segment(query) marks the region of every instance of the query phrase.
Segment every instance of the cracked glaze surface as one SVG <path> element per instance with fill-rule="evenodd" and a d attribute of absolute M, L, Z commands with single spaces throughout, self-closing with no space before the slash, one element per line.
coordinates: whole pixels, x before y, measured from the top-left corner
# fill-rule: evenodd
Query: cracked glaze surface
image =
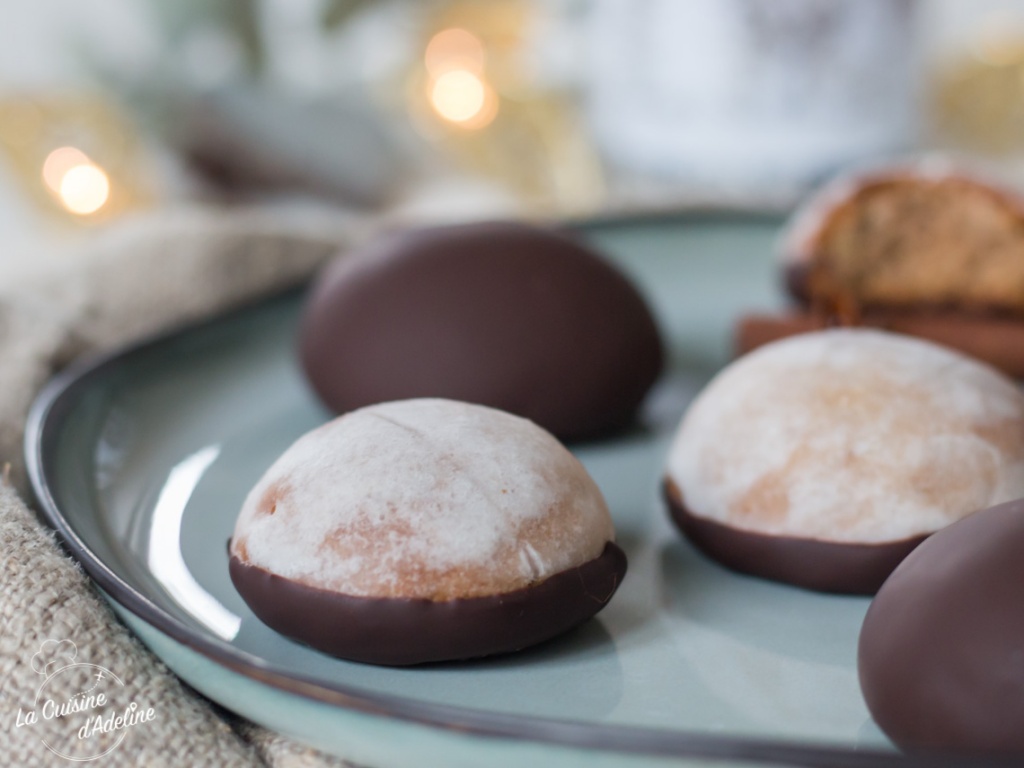
<path fill-rule="evenodd" d="M 935 531 L 978 509 L 1024 495 L 1024 395 L 1008 378 L 966 357 L 922 340 L 870 330 L 837 329 L 797 336 L 765 346 L 730 365 L 712 381 L 687 412 L 668 458 L 668 475 L 680 489 L 683 503 L 694 514 L 748 531 L 842 542 L 873 543 L 898 540 Z"/>
<path fill-rule="evenodd" d="M 581 464 L 551 435 L 525 419 L 482 406 L 437 399 L 422 399 L 386 403 L 353 411 L 302 436 L 273 465 L 248 495 L 237 522 L 231 552 L 245 562 L 307 585 L 358 596 L 426 598 L 436 600 L 493 595 L 522 588 L 598 557 L 615 532 L 602 494 Z"/>

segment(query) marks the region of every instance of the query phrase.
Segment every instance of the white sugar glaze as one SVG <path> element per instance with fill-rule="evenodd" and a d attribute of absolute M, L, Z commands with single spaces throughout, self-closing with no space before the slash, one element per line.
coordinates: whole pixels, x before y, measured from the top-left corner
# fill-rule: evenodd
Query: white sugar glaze
<path fill-rule="evenodd" d="M 580 463 L 550 434 L 525 419 L 482 406 L 437 399 L 418 399 L 375 405 L 348 413 L 302 436 L 271 467 L 248 495 L 236 524 L 231 552 L 246 562 L 303 583 L 358 596 L 449 598 L 493 594 L 524 587 L 597 557 L 614 535 L 611 519 L 601 493 Z"/>
<path fill-rule="evenodd" d="M 760 348 L 724 369 L 689 407 L 669 453 L 666 473 L 679 489 L 686 507 L 694 514 L 748 531 L 831 541 L 875 543 L 930 533 L 978 509 L 1024 496 L 1024 395 L 1012 381 L 985 365 L 928 342 L 874 330 L 836 329 L 792 337 Z"/>

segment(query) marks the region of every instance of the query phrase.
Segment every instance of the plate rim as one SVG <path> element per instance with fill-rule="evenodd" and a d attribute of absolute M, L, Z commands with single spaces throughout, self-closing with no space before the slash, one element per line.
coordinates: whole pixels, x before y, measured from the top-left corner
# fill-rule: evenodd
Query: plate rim
<path fill-rule="evenodd" d="M 180 338 L 263 309 L 268 303 L 297 299 L 303 288 L 292 287 L 227 311 L 81 359 L 51 378 L 32 402 L 25 426 L 24 451 L 26 469 L 38 510 L 64 546 L 106 596 L 167 637 L 230 670 L 282 692 L 343 709 L 468 735 L 528 741 L 562 747 L 656 757 L 744 761 L 750 764 L 845 768 L 1001 768 L 1019 763 L 992 756 L 905 754 L 878 749 L 862 750 L 834 744 L 722 735 L 704 732 L 593 723 L 496 712 L 455 705 L 435 703 L 346 684 L 332 684 L 286 670 L 218 638 L 206 635 L 170 614 L 121 577 L 87 546 L 58 506 L 52 491 L 48 461 L 61 428 L 90 385 L 126 365 L 129 359 Z"/>

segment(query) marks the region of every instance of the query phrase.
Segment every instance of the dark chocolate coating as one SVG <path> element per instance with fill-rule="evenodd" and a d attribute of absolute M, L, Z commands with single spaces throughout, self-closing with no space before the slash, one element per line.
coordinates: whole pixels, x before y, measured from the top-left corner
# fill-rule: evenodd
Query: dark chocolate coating
<path fill-rule="evenodd" d="M 811 270 L 810 264 L 805 261 L 784 264 L 781 271 L 783 287 L 787 294 L 802 306 L 808 306 L 813 302 L 809 286 Z"/>
<path fill-rule="evenodd" d="M 232 582 L 251 609 L 264 623 L 284 635 L 337 657 L 373 664 L 403 666 L 442 661 L 469 659 L 519 650 L 561 634 L 593 616 L 605 606 L 623 580 L 627 565 L 623 550 L 609 541 L 600 556 L 578 567 L 562 571 L 537 584 L 501 595 L 442 601 L 423 599 L 357 597 L 310 587 L 247 564 L 232 555 L 229 565 Z"/>
<path fill-rule="evenodd" d="M 982 510 L 932 535 L 896 569 L 871 604 L 860 633 L 858 660 L 861 688 L 872 716 L 885 733 L 902 749 L 970 750 L 1024 754 L 1024 499 Z"/>
<path fill-rule="evenodd" d="M 404 231 L 379 238 L 362 251 L 341 257 L 321 274 L 309 297 L 300 332 L 301 360 L 311 385 L 329 408 L 340 413 L 378 402 L 421 397 L 439 397 L 487 405 L 528 418 L 564 440 L 596 438 L 628 426 L 663 365 L 662 343 L 655 322 L 642 296 L 620 271 L 568 236 L 519 223 L 495 222 Z"/>
<path fill-rule="evenodd" d="M 772 535 L 746 531 L 701 517 L 690 512 L 681 501 L 681 495 L 670 480 L 665 480 L 663 491 L 673 522 L 698 549 L 732 570 L 817 591 L 842 594 L 873 595 L 904 558 L 927 537 L 921 536 L 877 544 L 861 544 Z"/>

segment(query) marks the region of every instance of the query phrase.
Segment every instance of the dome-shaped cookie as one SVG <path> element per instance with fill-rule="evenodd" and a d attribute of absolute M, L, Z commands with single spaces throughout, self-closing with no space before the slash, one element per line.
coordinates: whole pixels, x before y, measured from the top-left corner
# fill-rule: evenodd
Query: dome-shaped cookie
<path fill-rule="evenodd" d="M 698 397 L 683 419 L 667 460 L 666 493 L 675 522 L 697 546 L 733 569 L 816 589 L 873 594 L 893 568 L 925 537 L 972 512 L 1024 494 L 1024 396 L 1014 383 L 987 366 L 928 342 L 872 330 L 837 329 L 797 336 L 768 345 L 727 366 Z"/>
<path fill-rule="evenodd" d="M 1012 753 L 1024 757 L 1024 501 L 1018 500 L 978 512 L 933 535 L 905 559 L 885 583 L 868 610 L 860 636 L 858 662 L 861 685 L 867 705 L 879 726 L 903 749 L 975 751 Z"/>
<path fill-rule="evenodd" d="M 339 414 L 377 402 L 436 396 L 491 406 L 528 418 L 565 441 L 599 437 L 628 426 L 662 367 L 662 345 L 655 322 L 642 296 L 619 270 L 567 235 L 517 222 L 491 222 L 400 231 L 377 239 L 358 251 L 344 255 L 321 274 L 308 297 L 300 333 L 301 361 L 309 381 L 327 407 Z"/>
<path fill-rule="evenodd" d="M 257 617 L 281 633 L 337 656 L 370 663 L 407 664 L 480 656 L 520 649 L 571 628 L 600 610 L 615 591 L 625 571 L 625 556 L 615 544 L 612 522 L 601 493 L 580 463 L 551 435 L 525 419 L 482 406 L 436 399 L 384 403 L 351 412 L 303 436 L 276 461 L 250 493 L 241 510 L 230 546 L 232 580 Z"/>
<path fill-rule="evenodd" d="M 789 290 L 801 301 L 820 304 L 843 303 L 865 308 L 937 309 L 1011 313 L 1024 316 L 1024 199 L 1017 192 L 937 157 L 841 177 L 818 192 L 797 211 L 783 240 L 781 252 Z"/>
<path fill-rule="evenodd" d="M 1000 182 L 936 156 L 843 175 L 819 190 L 795 213 L 781 243 L 782 275 L 798 305 L 786 313 L 745 315 L 737 324 L 735 335 L 736 350 L 742 354 L 774 340 L 840 323 L 880 329 L 916 336 L 963 352 L 1016 377 L 1024 377 L 1024 198 Z"/>

